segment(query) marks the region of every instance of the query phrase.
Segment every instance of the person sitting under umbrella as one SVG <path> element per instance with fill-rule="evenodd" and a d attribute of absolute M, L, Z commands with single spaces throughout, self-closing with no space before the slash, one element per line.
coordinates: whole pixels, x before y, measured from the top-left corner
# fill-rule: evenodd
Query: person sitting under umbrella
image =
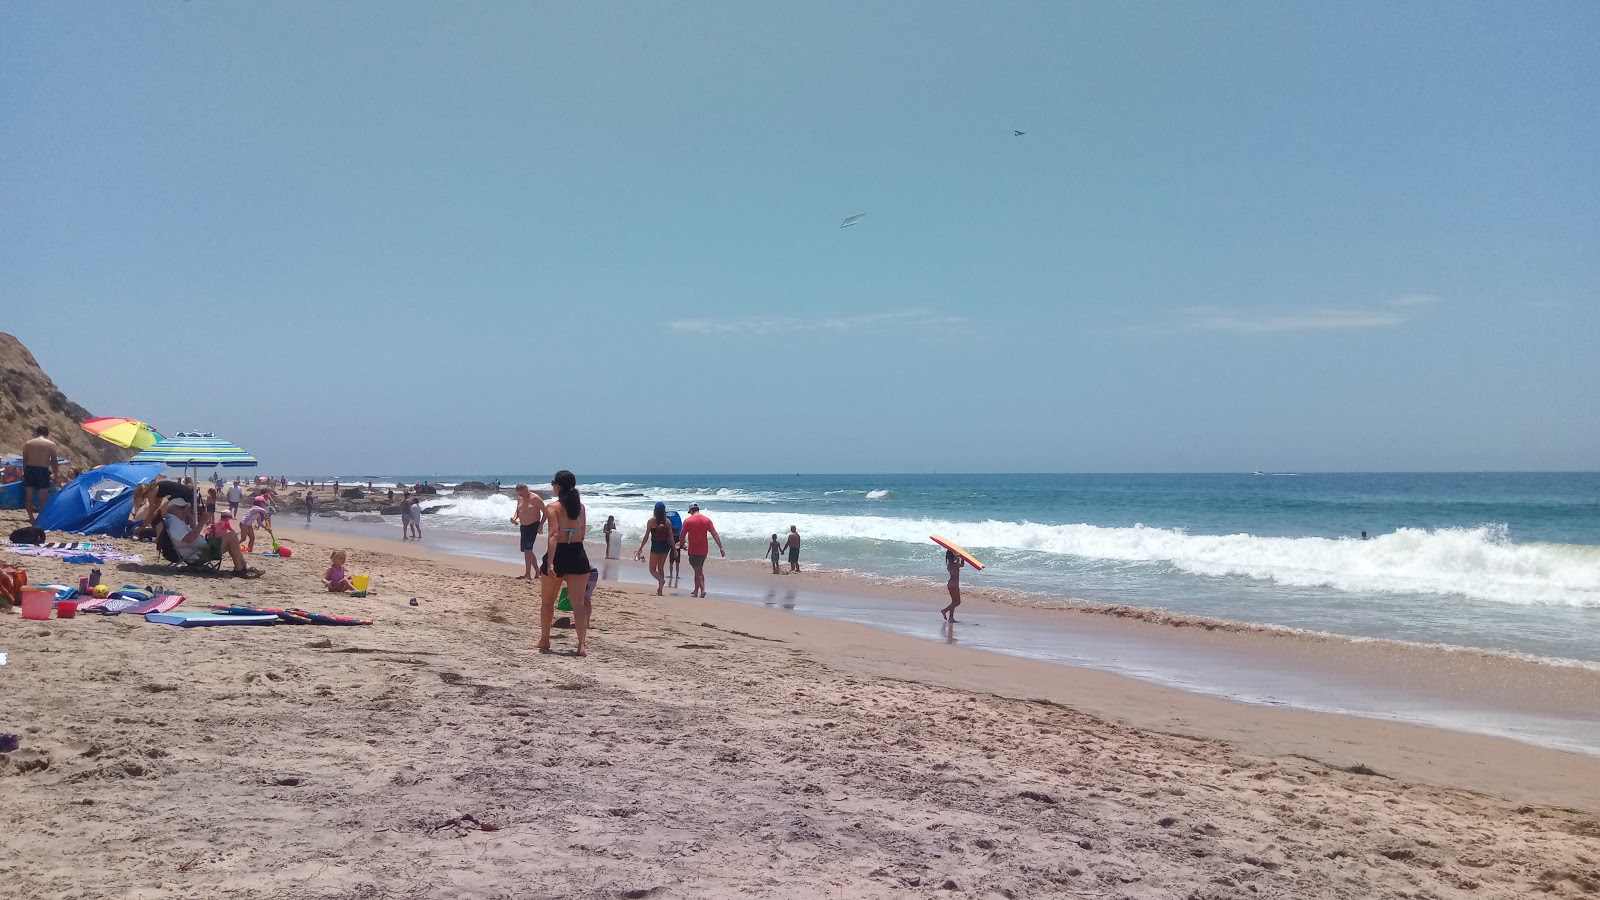
<path fill-rule="evenodd" d="M 254 578 L 262 574 L 259 570 L 248 567 L 240 547 L 239 535 L 230 531 L 218 536 L 207 537 L 205 530 L 193 526 L 187 517 L 194 515 L 192 505 L 182 498 L 174 497 L 168 501 L 168 509 L 164 521 L 165 527 L 174 549 L 184 562 L 193 563 L 222 558 L 225 553 L 234 563 L 233 574 L 238 577 Z"/>

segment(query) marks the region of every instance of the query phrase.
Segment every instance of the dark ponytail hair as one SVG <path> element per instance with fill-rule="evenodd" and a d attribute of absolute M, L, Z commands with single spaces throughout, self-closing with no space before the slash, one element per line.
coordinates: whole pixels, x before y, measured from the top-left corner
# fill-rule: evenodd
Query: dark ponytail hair
<path fill-rule="evenodd" d="M 576 486 L 576 479 L 574 474 L 567 470 L 560 470 L 554 476 L 551 483 L 557 490 L 557 496 L 563 507 L 568 518 L 575 519 L 581 514 L 580 494 Z"/>
<path fill-rule="evenodd" d="M 947 564 L 955 562 L 957 559 L 957 555 L 953 551 L 946 549 L 946 560 Z"/>

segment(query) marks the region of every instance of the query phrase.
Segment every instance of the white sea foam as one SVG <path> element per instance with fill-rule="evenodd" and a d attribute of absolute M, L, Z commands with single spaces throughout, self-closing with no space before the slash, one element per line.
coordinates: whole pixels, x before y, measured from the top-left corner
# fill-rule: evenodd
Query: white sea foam
<path fill-rule="evenodd" d="M 1166 567 L 1191 575 L 1218 578 L 1242 578 L 1300 588 L 1328 588 L 1350 593 L 1454 595 L 1499 603 L 1600 609 L 1600 546 L 1512 542 L 1504 526 L 1428 529 L 1403 528 L 1367 541 L 1316 537 L 1264 537 L 1247 534 L 1199 535 L 1176 529 L 994 521 L 969 522 L 868 515 L 841 516 L 759 511 L 750 507 L 779 501 L 779 494 L 725 489 L 663 489 L 626 485 L 585 486 L 591 520 L 615 514 L 627 533 L 657 499 L 680 511 L 696 500 L 706 507 L 725 539 L 761 541 L 796 524 L 807 541 L 868 543 L 854 552 L 875 555 L 869 543 L 883 542 L 882 553 L 903 555 L 891 545 L 925 545 L 930 534 L 942 534 L 975 551 L 1019 555 L 1007 565 L 1059 573 L 1079 562 L 1106 561 Z M 516 502 L 510 495 L 444 498 L 440 516 L 470 530 L 503 530 Z M 639 497 L 606 497 L 607 492 L 636 489 Z M 869 491 L 865 497 L 879 500 L 892 496 L 890 491 Z"/>
<path fill-rule="evenodd" d="M 486 522 L 505 523 L 516 509 L 517 502 L 515 497 L 504 494 L 450 496 L 433 502 L 442 504 L 437 514 L 449 518 L 463 519 L 475 522 Z M 434 505 L 425 500 L 424 505 Z"/>
<path fill-rule="evenodd" d="M 793 523 L 808 540 L 926 544 L 929 534 L 939 533 L 971 549 L 1044 554 L 1039 563 L 1099 560 L 1168 566 L 1188 574 L 1212 577 L 1240 577 L 1298 587 L 1321 587 L 1358 593 L 1458 595 L 1479 600 L 1522 605 L 1550 605 L 1600 609 L 1600 546 L 1511 542 L 1504 526 L 1428 530 L 1407 528 L 1366 541 L 1315 537 L 1260 537 L 1247 534 L 1195 535 L 1173 529 L 991 521 L 967 522 L 889 517 L 768 514 L 707 507 L 721 533 L 727 538 L 758 540 Z"/>

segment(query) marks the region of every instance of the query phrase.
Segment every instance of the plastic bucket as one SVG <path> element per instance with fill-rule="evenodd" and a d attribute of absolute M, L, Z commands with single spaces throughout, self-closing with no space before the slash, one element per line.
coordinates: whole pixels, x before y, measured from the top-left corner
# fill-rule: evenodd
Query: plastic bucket
<path fill-rule="evenodd" d="M 78 607 L 78 601 L 59 601 L 56 605 L 56 610 L 57 618 L 66 619 L 74 618 Z"/>
<path fill-rule="evenodd" d="M 351 577 L 351 584 L 353 589 L 357 591 L 367 591 L 369 584 L 370 576 L 366 574 L 359 574 Z"/>
<path fill-rule="evenodd" d="M 50 618 L 55 598 L 55 590 L 37 590 L 23 589 L 21 593 L 21 612 L 24 619 L 45 620 Z"/>

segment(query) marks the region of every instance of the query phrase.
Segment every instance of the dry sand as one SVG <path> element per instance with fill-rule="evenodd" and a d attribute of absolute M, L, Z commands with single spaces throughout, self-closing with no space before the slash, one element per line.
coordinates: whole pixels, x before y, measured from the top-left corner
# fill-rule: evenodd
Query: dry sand
<path fill-rule="evenodd" d="M 36 622 L 0 616 L 0 730 L 21 732 L 24 749 L 0 758 L 6 897 L 985 897 L 1576 897 L 1600 893 L 1600 760 L 1424 728 L 1241 706 L 1093 672 L 984 654 L 725 602 L 664 599 L 603 586 L 589 658 L 532 653 L 533 589 L 508 577 L 520 567 L 429 555 L 420 548 L 343 538 L 355 570 L 376 573 L 379 594 L 360 601 L 319 591 L 326 554 L 307 540 L 258 581 L 198 577 L 150 564 L 129 571 L 107 565 L 107 579 L 179 587 L 193 606 L 223 600 L 370 615 L 375 627 L 178 629 L 118 617 Z M 35 581 L 76 581 L 80 567 L 28 558 Z M 1341 771 L 1357 758 L 1383 774 Z"/>

